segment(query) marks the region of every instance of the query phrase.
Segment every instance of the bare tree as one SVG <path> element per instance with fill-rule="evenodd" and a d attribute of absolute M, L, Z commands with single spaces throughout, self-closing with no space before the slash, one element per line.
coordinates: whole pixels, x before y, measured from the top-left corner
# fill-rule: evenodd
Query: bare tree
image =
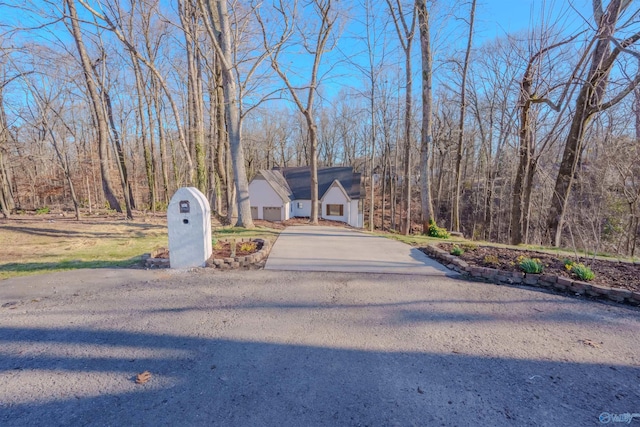
<path fill-rule="evenodd" d="M 464 127 L 466 108 L 466 84 L 472 46 L 475 17 L 476 4 L 477 0 L 472 0 L 470 10 L 469 29 L 469 33 L 464 61 L 462 65 L 460 97 L 460 108 L 458 134 L 458 139 L 456 152 L 455 181 L 452 210 L 452 229 L 458 233 L 460 230 L 460 205 L 462 173 L 462 168 L 461 166 L 463 154 Z"/>
<path fill-rule="evenodd" d="M 226 0 L 207 0 L 206 8 L 209 14 L 208 29 L 212 43 L 215 49 L 222 76 L 227 122 L 227 128 L 233 169 L 237 194 L 238 218 L 237 226 L 248 228 L 254 227 L 251 215 L 248 180 L 246 171 L 242 137 L 241 97 L 239 95 L 237 77 L 234 68 L 232 38 L 229 14 Z"/>
<path fill-rule="evenodd" d="M 431 222 L 436 220 L 435 219 L 431 194 L 431 182 L 430 177 L 432 134 L 432 111 L 433 107 L 432 86 L 432 56 L 431 49 L 429 12 L 427 8 L 425 0 L 416 0 L 416 11 L 418 15 L 422 65 L 422 117 L 420 169 L 421 185 L 422 229 L 423 234 L 427 234 Z"/>
<path fill-rule="evenodd" d="M 306 100 L 302 99 L 300 95 L 301 89 L 293 84 L 287 74 L 287 70 L 281 64 L 281 55 L 285 44 L 293 34 L 297 24 L 296 3 L 289 10 L 281 0 L 275 8 L 283 21 L 283 31 L 274 48 L 269 48 L 267 31 L 261 18 L 265 48 L 269 53 L 271 65 L 285 85 L 296 106 L 305 119 L 310 143 L 311 195 L 311 223 L 318 224 L 318 178 L 317 174 L 318 164 L 318 129 L 314 112 L 315 97 L 319 83 L 319 70 L 323 56 L 332 46 L 329 42 L 336 23 L 337 15 L 336 11 L 332 9 L 332 0 L 312 0 L 311 5 L 319 20 L 319 25 L 315 34 L 301 34 L 304 50 L 313 57 L 313 62 L 308 83 L 305 87 L 306 93 Z"/>
<path fill-rule="evenodd" d="M 412 121 L 411 116 L 413 109 L 413 96 L 412 91 L 413 83 L 411 55 L 413 41 L 415 33 L 416 15 L 413 11 L 416 8 L 414 3 L 408 20 L 402 4 L 400 0 L 396 0 L 395 7 L 390 0 L 386 0 L 388 5 L 405 58 L 405 79 L 406 84 L 405 93 L 404 147 L 404 188 L 403 199 L 404 203 L 403 210 L 404 210 L 401 223 L 401 230 L 403 234 L 408 235 L 411 231 L 411 208 L 412 186 L 411 150 L 412 148 Z"/>
<path fill-rule="evenodd" d="M 560 246 L 565 215 L 572 186 L 581 155 L 585 132 L 593 116 L 615 105 L 627 96 L 640 82 L 640 71 L 628 83 L 625 87 L 605 101 L 611 73 L 621 53 L 626 52 L 638 57 L 638 53 L 629 49 L 640 39 L 640 31 L 634 33 L 622 40 L 618 40 L 615 36 L 619 19 L 633 2 L 626 0 L 611 0 L 604 11 L 601 0 L 593 0 L 593 10 L 596 27 L 595 44 L 591 57 L 591 64 L 575 102 L 575 110 L 566 141 L 547 220 L 547 235 L 554 246 Z M 633 10 L 632 17 L 637 17 L 637 10 Z"/>
<path fill-rule="evenodd" d="M 102 183 L 103 193 L 109 204 L 110 208 L 122 214 L 122 209 L 114 193 L 108 165 L 109 157 L 108 153 L 109 137 L 108 123 L 100 94 L 96 83 L 94 79 L 92 64 L 84 44 L 74 0 L 64 0 L 69 10 L 69 23 L 71 26 L 71 32 L 76 44 L 82 66 L 84 79 L 86 84 L 90 99 L 96 126 Z"/>

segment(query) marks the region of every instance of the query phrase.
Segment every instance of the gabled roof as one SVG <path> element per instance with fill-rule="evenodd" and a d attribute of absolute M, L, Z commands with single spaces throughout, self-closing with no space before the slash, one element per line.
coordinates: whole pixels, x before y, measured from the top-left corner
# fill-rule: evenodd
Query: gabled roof
<path fill-rule="evenodd" d="M 354 173 L 352 167 L 328 167 L 324 168 L 318 168 L 318 197 L 322 198 L 326 192 L 331 186 L 334 180 L 338 180 L 351 199 L 360 199 L 361 188 L 360 174 Z M 310 167 L 292 167 L 279 169 L 289 186 L 296 200 L 311 200 L 311 180 Z"/>
<path fill-rule="evenodd" d="M 259 179 L 261 177 L 267 181 L 274 190 L 281 198 L 285 202 L 289 201 L 294 200 L 294 195 L 289 186 L 283 175 L 279 171 L 273 170 L 260 170 L 257 175 L 255 179 Z"/>

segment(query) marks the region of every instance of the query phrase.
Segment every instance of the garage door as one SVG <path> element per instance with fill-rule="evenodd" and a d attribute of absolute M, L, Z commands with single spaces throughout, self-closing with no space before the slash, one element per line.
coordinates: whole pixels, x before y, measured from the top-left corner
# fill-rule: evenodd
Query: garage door
<path fill-rule="evenodd" d="M 252 206 L 251 209 L 251 216 L 253 220 L 257 220 L 258 218 L 258 207 L 254 206 Z"/>
<path fill-rule="evenodd" d="M 282 216 L 281 215 L 281 207 L 263 207 L 263 216 L 264 220 L 271 221 L 281 221 Z"/>

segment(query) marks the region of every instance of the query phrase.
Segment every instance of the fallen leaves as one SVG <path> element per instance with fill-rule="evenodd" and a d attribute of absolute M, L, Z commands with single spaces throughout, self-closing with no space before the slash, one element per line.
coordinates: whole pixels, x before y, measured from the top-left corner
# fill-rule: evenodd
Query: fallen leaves
<path fill-rule="evenodd" d="M 136 376 L 135 383 L 138 384 L 144 384 L 148 382 L 151 378 L 152 374 L 148 371 L 144 371 Z"/>
<path fill-rule="evenodd" d="M 600 347 L 602 343 L 597 343 L 590 339 L 583 339 L 578 341 L 586 346 L 589 346 L 595 348 L 600 348 Z"/>

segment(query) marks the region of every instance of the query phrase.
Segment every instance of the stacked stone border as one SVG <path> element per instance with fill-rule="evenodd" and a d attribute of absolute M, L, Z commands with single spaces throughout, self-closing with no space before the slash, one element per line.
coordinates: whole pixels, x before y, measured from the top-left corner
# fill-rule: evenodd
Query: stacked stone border
<path fill-rule="evenodd" d="M 457 272 L 466 278 L 498 284 L 509 285 L 526 285 L 559 292 L 608 300 L 629 305 L 640 306 L 640 292 L 604 286 L 552 275 L 540 274 L 529 274 L 521 272 L 513 272 L 484 267 L 472 266 L 460 258 L 448 253 L 435 245 L 429 245 L 423 248 L 424 252 L 448 268 Z"/>
<path fill-rule="evenodd" d="M 235 269 L 243 267 L 257 266 L 262 266 L 262 264 L 267 257 L 271 249 L 271 241 L 259 238 L 231 238 L 227 239 L 219 239 L 220 242 L 230 242 L 235 241 L 236 243 L 251 242 L 257 243 L 258 251 L 250 255 L 221 258 L 210 258 L 206 263 L 206 267 L 222 269 Z M 170 260 L 167 258 L 157 258 L 158 255 L 167 251 L 167 248 L 160 248 L 148 254 L 143 254 L 142 259 L 146 268 L 170 268 Z"/>
<path fill-rule="evenodd" d="M 219 239 L 220 242 L 233 242 L 238 243 L 249 242 L 253 242 L 257 244 L 259 250 L 251 255 L 221 258 L 211 258 L 207 261 L 206 266 L 209 267 L 221 269 L 235 269 L 243 267 L 257 266 L 261 266 L 263 262 L 267 257 L 271 249 L 271 243 L 268 239 L 254 238 L 239 238 L 235 239 L 232 238 L 228 239 Z"/>

